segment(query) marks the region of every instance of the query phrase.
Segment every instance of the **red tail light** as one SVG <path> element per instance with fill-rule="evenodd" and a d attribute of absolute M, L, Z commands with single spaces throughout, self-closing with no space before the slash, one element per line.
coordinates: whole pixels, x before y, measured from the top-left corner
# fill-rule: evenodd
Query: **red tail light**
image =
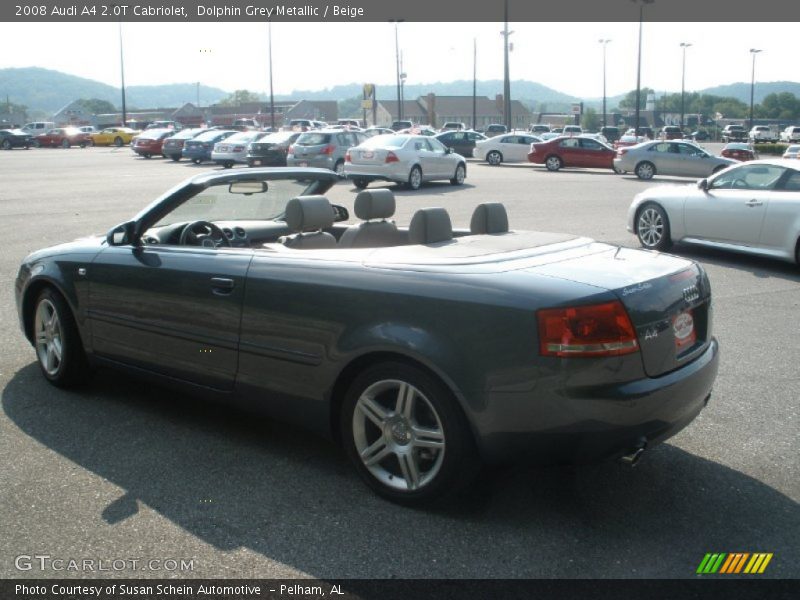
<path fill-rule="evenodd" d="M 234 152 L 242 152 L 245 150 L 244 146 L 233 146 L 235 147 L 231 150 Z"/>
<path fill-rule="evenodd" d="M 622 147 L 617 149 L 617 155 L 621 157 L 622 156 L 628 152 L 628 148 L 626 147 Z"/>
<path fill-rule="evenodd" d="M 326 155 L 332 155 L 335 149 L 336 148 L 332 145 L 327 145 L 321 150 L 321 154 Z"/>
<path fill-rule="evenodd" d="M 399 158 L 398 157 L 394 152 L 390 151 L 389 151 L 384 162 L 387 163 L 399 162 Z"/>
<path fill-rule="evenodd" d="M 622 355 L 637 352 L 639 348 L 635 330 L 621 302 L 617 301 L 594 305 L 540 310 L 537 313 L 540 341 L 540 353 L 544 356 L 571 357 L 601 357 Z"/>
<path fill-rule="evenodd" d="M 351 155 L 349 150 L 348 150 L 345 155 L 345 161 L 348 162 L 352 162 L 351 159 Z"/>

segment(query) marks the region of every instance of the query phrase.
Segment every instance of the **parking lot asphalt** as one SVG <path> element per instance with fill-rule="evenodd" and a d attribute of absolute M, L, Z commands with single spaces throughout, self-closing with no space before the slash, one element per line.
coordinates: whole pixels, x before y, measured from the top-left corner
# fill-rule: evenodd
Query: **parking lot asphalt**
<path fill-rule="evenodd" d="M 673 439 L 647 452 L 635 470 L 613 463 L 579 467 L 509 467 L 486 472 L 477 488 L 452 507 L 416 511 L 384 502 L 367 490 L 336 446 L 303 431 L 146 384 L 112 372 L 100 372 L 89 386 L 78 391 L 60 391 L 45 382 L 19 329 L 12 288 L 20 260 L 32 250 L 105 230 L 127 219 L 168 188 L 193 174 L 218 168 L 134 157 L 128 147 L 0 152 L 0 276 L 3 288 L 0 298 L 2 357 L 0 361 L 0 577 L 155 576 L 206 578 L 226 577 L 413 578 L 647 577 L 690 578 L 706 552 L 774 552 L 764 577 L 800 578 L 800 509 L 800 345 L 797 325 L 800 308 L 800 268 L 789 264 L 708 250 L 676 248 L 675 253 L 700 261 L 708 270 L 714 294 L 715 332 L 722 346 L 721 367 L 711 402 L 695 422 Z M 648 183 L 607 171 L 566 169 L 556 174 L 527 164 L 493 167 L 470 160 L 465 186 L 433 183 L 414 193 L 396 187 L 398 224 L 407 224 L 416 208 L 445 206 L 457 226 L 468 226 L 471 210 L 482 201 L 504 202 L 513 228 L 568 232 L 628 246 L 639 245 L 625 229 L 625 215 L 633 195 L 648 186 L 692 181 L 659 177 Z M 54 570 L 54 560 L 127 561 L 124 568 L 105 572 Z M 344 181 L 330 191 L 329 200 L 352 209 L 356 189 Z M 171 559 L 191 561 L 191 569 L 173 571 Z M 50 556 L 29 562 L 19 556 Z"/>

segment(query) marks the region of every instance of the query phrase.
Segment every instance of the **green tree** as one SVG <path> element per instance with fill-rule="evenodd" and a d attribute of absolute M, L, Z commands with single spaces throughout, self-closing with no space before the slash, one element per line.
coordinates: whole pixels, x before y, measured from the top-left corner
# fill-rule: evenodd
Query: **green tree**
<path fill-rule="evenodd" d="M 779 119 L 789 121 L 797 120 L 800 116 L 800 100 L 793 94 L 786 91 L 781 93 L 772 93 L 766 96 L 760 105 L 755 108 L 754 112 L 756 116 L 762 118 Z"/>
<path fill-rule="evenodd" d="M 581 120 L 581 125 L 584 130 L 591 131 L 595 131 L 599 129 L 600 125 L 600 120 L 597 111 L 593 108 L 589 107 L 584 110 Z"/>
<path fill-rule="evenodd" d="M 363 111 L 361 107 L 362 98 L 361 95 L 338 102 L 338 113 L 341 118 L 352 118 L 363 119 Z M 371 114 L 371 110 L 367 112 Z"/>
<path fill-rule="evenodd" d="M 95 115 L 98 114 L 107 114 L 116 112 L 115 106 L 110 102 L 105 100 L 94 98 L 88 99 L 80 99 L 76 102 L 88 112 Z"/>
<path fill-rule="evenodd" d="M 619 108 L 623 110 L 635 110 L 636 102 L 636 90 L 631 90 L 619 103 Z M 644 110 L 646 107 L 646 102 L 648 94 L 654 93 L 653 89 L 645 87 L 640 89 L 640 110 Z"/>
<path fill-rule="evenodd" d="M 237 90 L 219 102 L 220 105 L 225 106 L 238 106 L 246 103 L 259 102 L 261 101 L 261 97 L 257 94 L 248 90 Z"/>

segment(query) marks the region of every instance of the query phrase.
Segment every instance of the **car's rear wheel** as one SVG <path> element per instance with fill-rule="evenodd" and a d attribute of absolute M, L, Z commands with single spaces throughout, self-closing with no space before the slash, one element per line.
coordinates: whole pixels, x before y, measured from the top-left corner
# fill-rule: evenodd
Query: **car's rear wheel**
<path fill-rule="evenodd" d="M 143 153 L 142 156 L 146 159 L 150 159 L 152 155 L 149 153 Z"/>
<path fill-rule="evenodd" d="M 179 162 L 181 160 L 181 156 L 180 155 L 176 155 L 172 154 L 174 155 L 170 155 L 170 159 L 175 162 Z"/>
<path fill-rule="evenodd" d="M 354 179 L 353 182 L 355 187 L 360 190 L 368 187 L 369 181 L 365 179 Z"/>
<path fill-rule="evenodd" d="M 233 167 L 233 161 L 226 161 L 222 164 L 225 169 L 229 169 Z"/>
<path fill-rule="evenodd" d="M 334 167 L 334 171 L 340 176 L 338 177 L 344 177 L 344 160 L 340 160 L 335 163 Z"/>
<path fill-rule="evenodd" d="M 563 166 L 563 161 L 558 156 L 552 155 L 546 158 L 545 163 L 546 168 L 550 171 L 554 172 L 560 170 Z"/>
<path fill-rule="evenodd" d="M 123 141 L 121 137 L 117 136 L 114 140 L 114 144 L 116 147 L 120 147 L 123 145 Z"/>
<path fill-rule="evenodd" d="M 487 163 L 491 165 L 496 166 L 501 164 L 503 159 L 502 155 L 499 151 L 493 150 L 488 153 L 486 157 Z"/>
<path fill-rule="evenodd" d="M 41 146 L 41 142 L 38 140 L 33 140 L 32 142 L 32 146 L 36 148 L 40 148 Z"/>
<path fill-rule="evenodd" d="M 64 148 L 70 148 L 70 144 L 71 145 L 68 139 L 63 139 L 61 145 Z"/>
<path fill-rule="evenodd" d="M 646 249 L 662 251 L 668 249 L 672 244 L 670 236 L 670 230 L 669 221 L 665 211 L 662 207 L 654 203 L 648 203 L 639 209 L 636 217 L 635 226 L 635 231 L 639 240 L 641 245 Z"/>
<path fill-rule="evenodd" d="M 79 145 L 79 146 L 81 149 L 86 148 L 87 144 L 86 142 L 81 142 Z"/>
<path fill-rule="evenodd" d="M 195 158 L 196 159 L 192 159 L 192 162 L 197 165 L 199 165 L 201 163 L 201 159 Z"/>
<path fill-rule="evenodd" d="M 470 483 L 480 467 L 479 457 L 465 417 L 452 394 L 441 381 L 419 368 L 399 362 L 387 362 L 370 367 L 359 375 L 350 386 L 344 401 L 340 424 L 343 443 L 360 476 L 378 494 L 395 502 L 410 505 L 427 503 L 451 495 Z"/>
<path fill-rule="evenodd" d="M 45 377 L 53 384 L 62 387 L 67 387 L 84 382 L 91 373 L 73 315 L 63 298 L 53 290 L 47 287 L 37 298 L 33 315 L 33 336 L 38 363 Z"/>
<path fill-rule="evenodd" d="M 637 165 L 635 169 L 635 173 L 637 177 L 643 180 L 648 180 L 652 179 L 656 172 L 655 166 L 651 163 L 647 161 L 643 161 Z"/>
<path fill-rule="evenodd" d="M 464 164 L 459 164 L 456 168 L 454 176 L 449 182 L 453 185 L 463 185 L 466 175 L 466 168 Z"/>
<path fill-rule="evenodd" d="M 417 190 L 421 187 L 422 181 L 422 172 L 419 166 L 414 165 L 410 171 L 407 183 L 408 187 L 413 190 Z"/>
<path fill-rule="evenodd" d="M 5 150 L 10 150 L 12 147 L 11 141 L 7 139 L 2 142 L 2 148 Z"/>

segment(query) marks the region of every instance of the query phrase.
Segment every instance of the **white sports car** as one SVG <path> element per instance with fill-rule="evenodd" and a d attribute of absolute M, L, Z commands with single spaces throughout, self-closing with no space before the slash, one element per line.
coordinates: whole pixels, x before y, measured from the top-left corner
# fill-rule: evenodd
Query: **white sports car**
<path fill-rule="evenodd" d="M 693 185 L 660 186 L 647 189 L 635 197 L 628 211 L 627 230 L 636 234 L 642 246 L 648 249 L 665 250 L 675 243 L 692 243 L 765 256 L 800 263 L 800 160 L 772 159 L 737 164 Z"/>

